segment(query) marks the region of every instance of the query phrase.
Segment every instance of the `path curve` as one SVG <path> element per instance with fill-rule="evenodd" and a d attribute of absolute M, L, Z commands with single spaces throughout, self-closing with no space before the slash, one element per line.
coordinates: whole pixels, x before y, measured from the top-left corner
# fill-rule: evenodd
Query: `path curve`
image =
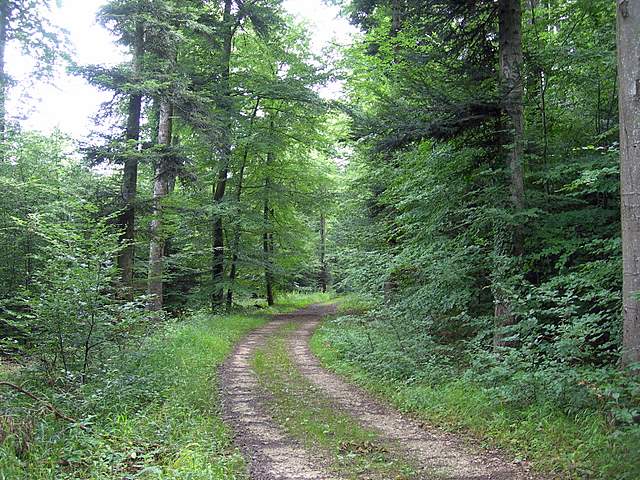
<path fill-rule="evenodd" d="M 321 459 L 315 458 L 281 429 L 264 409 L 267 398 L 251 368 L 251 359 L 257 348 L 265 344 L 267 340 L 279 328 L 292 321 L 304 321 L 307 312 L 298 312 L 293 314 L 276 316 L 269 324 L 252 332 L 242 340 L 220 370 L 220 378 L 223 419 L 232 428 L 236 445 L 240 447 L 248 463 L 251 480 L 341 480 L 323 470 Z M 311 314 L 313 319 L 317 318 L 316 314 Z"/>
<path fill-rule="evenodd" d="M 374 399 L 362 389 L 344 381 L 341 377 L 322 368 L 317 358 L 311 351 L 309 345 L 310 338 L 328 311 L 315 309 L 316 318 L 311 317 L 289 337 L 288 344 L 292 359 L 303 375 L 315 385 L 341 409 L 352 415 L 362 426 L 379 432 L 384 440 L 401 445 L 409 460 L 416 464 L 422 471 L 421 477 L 463 480 L 521 480 L 540 479 L 524 466 L 507 462 L 496 454 L 472 450 L 453 435 L 437 431 L 428 431 L 418 423 L 407 418 L 391 407 Z"/>
<path fill-rule="evenodd" d="M 269 396 L 260 385 L 251 365 L 253 354 L 284 326 L 292 322 L 300 325 L 288 337 L 287 344 L 292 360 L 301 373 L 329 399 L 331 406 L 349 414 L 364 427 L 377 432 L 390 445 L 398 445 L 398 452 L 418 469 L 419 479 L 480 480 L 541 480 L 524 465 L 508 462 L 497 453 L 489 452 L 464 444 L 457 436 L 432 429 L 427 430 L 423 425 L 404 416 L 391 407 L 373 398 L 363 390 L 345 381 L 340 377 L 322 368 L 309 346 L 309 339 L 324 317 L 334 312 L 336 308 L 328 306 L 314 306 L 291 314 L 274 316 L 270 323 L 245 337 L 220 369 L 220 387 L 224 420 L 233 431 L 236 444 L 247 458 L 251 480 L 340 480 L 326 468 L 326 460 L 307 451 L 299 442 L 287 435 L 268 413 Z"/>

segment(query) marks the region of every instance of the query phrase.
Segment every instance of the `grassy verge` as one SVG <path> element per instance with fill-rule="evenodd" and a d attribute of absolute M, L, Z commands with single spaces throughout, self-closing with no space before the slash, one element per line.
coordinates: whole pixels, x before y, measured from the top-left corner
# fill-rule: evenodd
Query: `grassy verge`
<path fill-rule="evenodd" d="M 230 443 L 228 433 L 219 416 L 216 370 L 241 336 L 267 321 L 265 314 L 290 311 L 331 298 L 327 295 L 284 295 L 277 306 L 260 312 L 216 317 L 204 314 L 165 327 L 145 341 L 139 349 L 114 354 L 104 365 L 103 372 L 80 389 L 62 391 L 54 385 L 48 385 L 41 376 L 26 369 L 18 371 L 0 366 L 0 379 L 10 380 L 23 386 L 88 426 L 88 431 L 56 419 L 32 399 L 0 387 L 0 480 L 89 479 L 245 479 L 245 466 L 242 458 Z"/>
<path fill-rule="evenodd" d="M 272 314 L 293 312 L 313 304 L 323 304 L 331 302 L 337 297 L 331 293 L 322 293 L 318 292 L 314 293 L 292 292 L 290 293 L 283 293 L 278 296 L 276 306 L 272 307 L 268 307 L 263 310 L 266 313 Z"/>
<path fill-rule="evenodd" d="M 265 322 L 262 318 L 238 315 L 216 318 L 201 316 L 186 323 L 168 327 L 165 332 L 150 339 L 141 350 L 115 362 L 111 369 L 79 391 L 62 395 L 53 391 L 41 391 L 40 395 L 45 395 L 71 411 L 75 402 L 81 402 L 80 418 L 89 423 L 89 433 L 46 416 L 34 424 L 25 423 L 16 432 L 16 439 L 7 441 L 0 448 L 0 479 L 124 479 L 128 478 L 169 479 L 227 479 L 244 478 L 243 458 L 230 446 L 228 434 L 219 417 L 215 367 L 221 363 L 234 344 L 242 335 Z M 18 436 L 27 434 L 26 445 L 16 445 Z M 17 410 L 25 398 L 13 397 Z M 32 390 L 38 390 L 38 385 L 31 385 Z"/>
<path fill-rule="evenodd" d="M 326 367 L 349 378 L 373 393 L 393 403 L 401 410 L 413 413 L 429 423 L 454 430 L 467 432 L 483 441 L 485 445 L 502 447 L 517 459 L 529 459 L 539 470 L 560 475 L 565 478 L 585 479 L 589 478 L 627 480 L 640 478 L 640 455 L 637 450 L 638 432 L 615 431 L 604 414 L 592 410 L 569 416 L 558 408 L 542 402 L 536 402 L 526 406 L 517 406 L 500 403 L 488 390 L 463 377 L 449 378 L 436 383 L 406 382 L 384 378 L 367 365 L 364 355 L 358 359 L 346 355 L 359 326 L 348 322 L 335 323 L 329 320 L 312 339 L 312 349 Z M 346 336 L 351 336 L 345 342 L 338 341 Z"/>
<path fill-rule="evenodd" d="M 263 387 L 269 391 L 273 398 L 271 406 L 275 417 L 291 435 L 303 442 L 311 451 L 322 452 L 333 470 L 346 478 L 393 479 L 397 480 L 414 478 L 412 468 L 392 453 L 392 447 L 383 443 L 375 432 L 360 427 L 352 417 L 331 407 L 331 402 L 297 371 L 288 354 L 285 343 L 286 336 L 296 325 L 290 325 L 283 329 L 263 347 L 257 351 L 253 361 L 253 366 Z"/>

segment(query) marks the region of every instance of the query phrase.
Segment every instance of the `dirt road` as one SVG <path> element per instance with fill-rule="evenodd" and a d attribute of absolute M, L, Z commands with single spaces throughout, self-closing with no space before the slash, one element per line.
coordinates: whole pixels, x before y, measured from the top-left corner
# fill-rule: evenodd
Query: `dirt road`
<path fill-rule="evenodd" d="M 287 326 L 286 343 L 292 364 L 322 395 L 328 406 L 343 415 L 349 415 L 358 425 L 376 432 L 384 444 L 395 445 L 393 452 L 415 467 L 413 478 L 472 480 L 520 480 L 536 478 L 526 467 L 509 462 L 496 453 L 487 452 L 452 435 L 428 428 L 418 422 L 404 416 L 389 406 L 374 399 L 364 391 L 322 368 L 310 350 L 308 342 L 315 329 L 326 315 L 333 313 L 334 308 L 330 306 L 314 306 L 291 314 L 275 316 L 269 324 L 253 332 L 242 341 L 221 369 L 221 385 L 224 417 L 229 426 L 233 429 L 236 443 L 244 452 L 252 480 L 292 480 L 357 478 L 368 479 L 374 477 L 336 471 L 328 459 L 332 452 L 322 452 L 320 448 L 310 448 L 308 442 L 289 434 L 270 413 L 269 403 L 273 401 L 268 390 L 261 385 L 252 367 L 252 359 L 258 349 L 263 348 L 270 339 Z"/>

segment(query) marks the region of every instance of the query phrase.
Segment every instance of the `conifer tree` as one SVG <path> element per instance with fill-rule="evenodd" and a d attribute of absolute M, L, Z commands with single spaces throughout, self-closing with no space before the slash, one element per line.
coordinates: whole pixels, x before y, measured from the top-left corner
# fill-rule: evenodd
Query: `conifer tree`
<path fill-rule="evenodd" d="M 640 41 L 640 2 L 623 0 L 618 3 L 618 51 L 620 95 L 620 142 L 621 164 L 621 198 L 623 261 L 623 319 L 624 323 L 623 364 L 627 365 L 640 362 L 640 305 L 638 297 L 640 293 L 640 194 L 638 190 L 640 186 Z"/>

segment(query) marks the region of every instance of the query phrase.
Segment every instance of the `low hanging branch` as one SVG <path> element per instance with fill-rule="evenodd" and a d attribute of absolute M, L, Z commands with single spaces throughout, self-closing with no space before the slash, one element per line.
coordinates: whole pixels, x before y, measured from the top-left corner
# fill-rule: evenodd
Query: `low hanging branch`
<path fill-rule="evenodd" d="M 17 385 L 4 381 L 0 381 L 0 386 L 5 386 L 21 393 L 25 395 L 44 406 L 58 418 L 66 421 L 73 424 L 77 424 L 83 431 L 88 431 L 87 427 L 79 423 L 74 419 L 66 415 L 49 402 L 41 398 Z"/>

